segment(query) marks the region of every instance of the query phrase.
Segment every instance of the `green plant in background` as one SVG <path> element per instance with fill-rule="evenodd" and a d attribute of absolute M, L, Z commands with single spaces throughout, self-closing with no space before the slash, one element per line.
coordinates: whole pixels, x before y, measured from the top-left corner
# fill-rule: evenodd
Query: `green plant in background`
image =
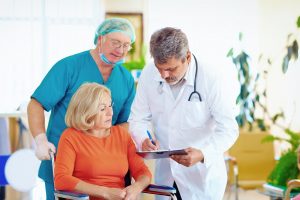
<path fill-rule="evenodd" d="M 277 164 L 268 177 L 267 182 L 276 185 L 285 187 L 289 180 L 298 178 L 299 172 L 297 157 L 297 150 L 300 144 L 300 134 L 291 130 L 287 128 L 283 130 L 287 134 L 287 138 L 277 137 L 278 136 L 269 135 L 264 138 L 262 142 L 272 142 L 277 141 L 282 142 L 286 142 L 290 144 L 290 148 L 285 152 L 281 156 Z M 299 50 L 298 45 L 297 38 L 296 34 L 289 34 L 288 37 L 286 49 L 288 53 L 284 56 L 282 64 L 282 72 L 285 73 L 287 72 L 290 61 L 294 60 L 294 61 L 298 59 L 298 52 Z M 297 28 L 300 28 L 300 15 L 297 20 Z"/>
<path fill-rule="evenodd" d="M 300 137 L 299 133 L 291 131 L 290 129 L 286 129 L 285 132 L 288 136 L 288 138 L 284 138 L 271 135 L 266 136 L 262 141 L 263 142 L 273 142 L 275 141 L 286 142 L 290 144 L 290 148 L 285 152 L 283 153 L 275 167 L 272 171 L 268 177 L 267 182 L 272 184 L 275 185 L 282 186 L 286 186 L 286 184 L 289 180 L 297 178 L 299 174 L 299 170 L 297 164 L 297 148 L 299 148 L 300 141 Z"/>
<path fill-rule="evenodd" d="M 282 65 L 282 69 L 283 73 L 285 73 L 287 72 L 290 61 L 299 59 L 298 58 L 298 56 L 299 46 L 297 40 L 297 34 L 289 34 L 287 37 L 287 47 L 286 45 L 287 52 L 283 59 Z M 298 29 L 299 27 L 300 29 L 300 16 L 299 16 L 296 24 Z"/>
<path fill-rule="evenodd" d="M 286 129 L 285 132 L 286 133 L 288 137 L 286 138 L 270 135 L 266 136 L 262 141 L 263 142 L 273 142 L 275 141 L 286 142 L 290 144 L 290 147 L 288 151 L 296 152 L 297 148 L 299 147 L 300 141 L 300 134 L 289 129 Z"/>
<path fill-rule="evenodd" d="M 286 187 L 287 182 L 292 179 L 296 179 L 298 177 L 299 171 L 298 167 L 297 166 L 297 155 L 295 152 L 289 151 L 288 152 L 281 156 L 280 160 L 278 162 L 268 177 L 267 180 L 268 183 L 274 185 L 279 186 Z"/>
<path fill-rule="evenodd" d="M 236 67 L 238 74 L 238 78 L 240 85 L 240 92 L 238 96 L 236 101 L 240 108 L 240 112 L 236 119 L 240 127 L 249 127 L 249 131 L 253 130 L 254 126 L 257 126 L 260 130 L 265 131 L 270 129 L 270 124 L 275 124 L 279 118 L 284 117 L 282 112 L 276 114 L 272 116 L 270 114 L 266 104 L 267 100 L 266 82 L 268 73 L 268 70 L 264 70 L 256 72 L 252 67 L 251 69 L 249 62 L 250 58 L 248 54 L 244 50 L 240 50 L 240 52 L 235 55 L 235 51 L 232 47 L 226 56 L 231 58 Z M 256 109 L 261 109 L 263 114 L 259 118 L 255 113 Z M 242 42 L 242 33 L 239 33 L 239 41 Z M 262 86 L 261 83 L 266 84 L 260 90 L 258 86 Z M 271 66 L 271 62 L 272 61 L 268 60 L 269 66 Z"/>
<path fill-rule="evenodd" d="M 237 121 L 240 127 L 248 126 L 250 131 L 252 130 L 255 124 L 260 130 L 265 131 L 270 129 L 270 125 L 275 125 L 278 127 L 283 129 L 287 137 L 285 138 L 269 135 L 264 138 L 262 142 L 273 142 L 275 141 L 286 142 L 290 144 L 290 148 L 282 154 L 277 164 L 268 177 L 267 182 L 279 186 L 286 186 L 287 181 L 297 178 L 299 174 L 299 170 L 297 164 L 297 153 L 296 151 L 300 144 L 300 134 L 278 124 L 278 120 L 285 117 L 283 111 L 282 111 L 271 116 L 267 106 L 267 83 L 268 72 L 272 65 L 273 64 L 271 59 L 267 58 L 266 61 L 265 69 L 254 73 L 249 64 L 250 56 L 242 49 L 236 56 L 233 48 L 231 48 L 226 56 L 231 58 L 237 69 L 238 73 L 238 78 L 241 86 L 240 93 L 237 99 L 237 103 L 240 107 L 240 112 L 237 118 Z M 291 62 L 298 60 L 298 53 L 299 49 L 296 34 L 289 34 L 287 38 L 286 54 L 283 58 L 281 72 L 286 73 Z M 255 115 L 256 109 L 262 109 L 262 115 L 259 117 Z M 300 15 L 297 19 L 297 28 L 300 28 Z M 239 37 L 239 41 L 242 42 L 242 35 L 240 32 Z M 260 61 L 264 58 L 261 54 L 259 61 Z M 262 87 L 261 82 L 265 83 Z"/>
<path fill-rule="evenodd" d="M 131 61 L 125 62 L 123 65 L 124 67 L 130 71 L 133 70 L 137 69 L 138 70 L 142 70 L 146 63 L 145 58 L 146 53 L 146 49 L 145 45 L 142 46 L 141 53 L 141 58 L 140 56 L 139 60 L 133 60 L 133 56 L 136 50 L 135 45 L 135 43 L 133 43 L 132 47 L 133 47 L 129 53 L 128 51 L 129 56 L 131 59 Z"/>
<path fill-rule="evenodd" d="M 234 53 L 234 49 L 232 48 L 231 48 L 226 56 L 231 58 L 237 69 L 238 74 L 238 78 L 240 85 L 240 92 L 237 98 L 237 104 L 238 104 L 240 108 L 240 112 L 236 119 L 240 127 L 244 127 L 247 123 L 251 128 L 254 121 L 255 101 L 255 95 L 253 89 L 253 85 L 255 80 L 253 77 L 253 75 L 250 70 L 249 63 L 249 57 L 248 55 L 245 51 L 241 50 L 235 57 Z M 242 33 L 239 33 L 239 41 L 242 41 Z"/>
<path fill-rule="evenodd" d="M 231 48 L 226 56 L 231 58 L 236 67 L 238 74 L 238 79 L 240 83 L 240 91 L 239 95 L 237 99 L 237 103 L 240 108 L 240 112 L 236 119 L 240 127 L 248 126 L 250 131 L 253 130 L 254 126 L 257 126 L 260 130 L 265 131 L 270 129 L 270 125 L 276 125 L 284 129 L 286 129 L 278 124 L 278 120 L 284 118 L 284 113 L 281 111 L 271 116 L 266 103 L 268 98 L 267 93 L 267 86 L 268 72 L 272 65 L 272 60 L 269 58 L 265 59 L 267 64 L 263 70 L 256 72 L 251 68 L 249 63 L 250 57 L 244 50 L 240 50 L 236 55 L 233 48 Z M 292 61 L 296 61 L 298 58 L 298 54 L 299 48 L 297 40 L 297 34 L 295 33 L 293 34 L 289 34 L 287 38 L 286 50 L 287 54 L 283 57 L 282 66 L 282 72 L 286 73 L 291 62 Z M 262 113 L 259 117 L 255 113 L 257 109 L 261 109 Z M 296 25 L 300 29 L 300 16 L 298 16 Z M 242 42 L 243 33 L 239 33 L 239 41 Z M 263 59 L 262 54 L 259 59 L 260 63 Z M 262 83 L 264 85 L 262 88 Z"/>

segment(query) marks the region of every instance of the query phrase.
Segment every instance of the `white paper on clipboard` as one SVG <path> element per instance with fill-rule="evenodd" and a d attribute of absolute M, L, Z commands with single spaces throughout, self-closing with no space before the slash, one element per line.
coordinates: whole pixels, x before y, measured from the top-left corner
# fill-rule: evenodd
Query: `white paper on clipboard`
<path fill-rule="evenodd" d="M 144 158 L 145 159 L 153 159 L 168 158 L 172 155 L 187 155 L 187 154 L 184 149 L 178 149 L 176 150 L 164 150 L 148 151 L 137 151 L 137 154 Z"/>

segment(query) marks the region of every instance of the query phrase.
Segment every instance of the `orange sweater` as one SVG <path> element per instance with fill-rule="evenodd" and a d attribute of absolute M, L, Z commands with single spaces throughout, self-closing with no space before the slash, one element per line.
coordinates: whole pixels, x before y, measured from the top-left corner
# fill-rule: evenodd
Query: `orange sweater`
<path fill-rule="evenodd" d="M 136 148 L 128 132 L 120 126 L 113 126 L 111 129 L 111 134 L 105 138 L 100 138 L 85 134 L 72 128 L 66 129 L 62 135 L 59 142 L 55 165 L 55 188 L 59 190 L 66 190 L 73 191 L 80 180 L 93 184 L 107 187 L 124 188 L 124 178 L 129 168 L 132 177 L 136 179 L 141 175 L 145 175 L 151 178 L 151 174 L 147 167 L 144 163 L 142 158 L 136 154 Z"/>

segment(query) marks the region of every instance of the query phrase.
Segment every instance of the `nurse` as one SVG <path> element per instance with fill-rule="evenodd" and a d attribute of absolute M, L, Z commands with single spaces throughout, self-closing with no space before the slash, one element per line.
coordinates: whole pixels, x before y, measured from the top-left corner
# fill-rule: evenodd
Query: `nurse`
<path fill-rule="evenodd" d="M 128 128 L 127 122 L 129 115 L 131 106 L 135 93 L 134 84 L 134 80 L 130 73 L 122 65 L 127 52 L 131 49 L 131 45 L 135 40 L 135 35 L 133 27 L 129 21 L 121 18 L 112 18 L 104 21 L 98 28 L 95 34 L 94 40 L 95 48 L 91 50 L 84 51 L 80 53 L 66 57 L 56 63 L 51 69 L 38 87 L 32 95 L 31 100 L 28 106 L 28 117 L 30 129 L 36 143 L 36 156 L 42 161 L 39 172 L 39 176 L 45 181 L 47 200 L 54 199 L 54 193 L 52 169 L 49 154 L 50 150 L 56 153 L 56 148 L 62 132 L 66 129 L 65 118 L 66 111 L 72 96 L 81 85 L 86 82 L 95 82 L 104 85 L 111 90 L 112 96 L 112 100 L 114 103 L 113 109 L 114 115 L 111 121 L 113 125 L 120 125 Z M 47 131 L 45 131 L 45 121 L 44 110 L 51 111 L 51 113 Z"/>
<path fill-rule="evenodd" d="M 237 113 L 235 102 L 237 92 L 232 87 L 234 80 L 224 82 L 223 74 L 201 63 L 190 51 L 186 35 L 179 29 L 166 27 L 157 31 L 151 36 L 150 45 L 150 52 L 155 62 L 150 64 L 143 70 L 138 84 L 136 96 L 133 103 L 129 120 L 130 131 L 136 143 L 137 147 L 141 150 L 174 149 L 185 149 L 188 155 L 174 155 L 169 159 L 162 159 L 156 160 L 155 179 L 156 184 L 174 185 L 179 189 L 178 199 L 193 200 L 203 199 L 208 200 L 221 200 L 224 194 L 227 177 L 223 154 L 227 150 L 233 145 L 238 136 L 238 128 L 235 118 Z M 156 138 L 151 142 L 146 132 L 153 127 L 152 136 Z"/>

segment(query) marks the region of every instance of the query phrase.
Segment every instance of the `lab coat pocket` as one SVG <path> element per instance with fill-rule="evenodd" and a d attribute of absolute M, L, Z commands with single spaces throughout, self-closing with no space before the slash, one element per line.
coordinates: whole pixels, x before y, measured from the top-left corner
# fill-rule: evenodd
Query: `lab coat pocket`
<path fill-rule="evenodd" d="M 204 102 L 199 102 L 187 101 L 183 107 L 182 108 L 182 112 L 181 119 L 180 123 L 181 123 L 180 127 L 184 130 L 198 128 L 203 127 L 210 117 L 209 110 L 207 104 Z"/>

